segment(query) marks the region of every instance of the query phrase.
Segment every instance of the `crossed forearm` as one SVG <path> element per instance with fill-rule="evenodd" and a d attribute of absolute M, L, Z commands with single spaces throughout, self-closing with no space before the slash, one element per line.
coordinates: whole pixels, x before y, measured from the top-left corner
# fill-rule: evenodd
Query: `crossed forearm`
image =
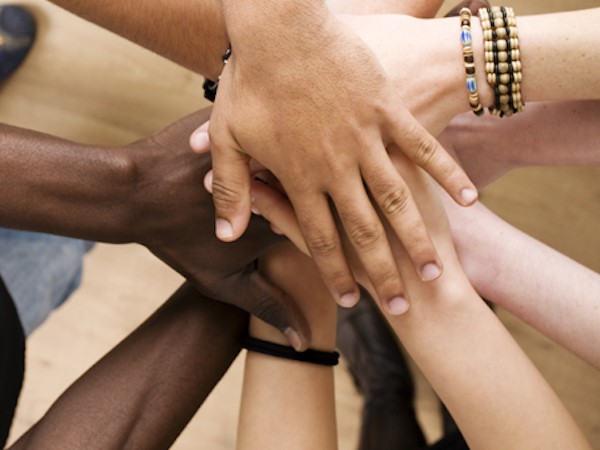
<path fill-rule="evenodd" d="M 163 307 L 87 372 L 63 394 L 40 421 L 13 446 L 10 450 L 60 448 L 65 450 L 76 449 L 102 450 L 119 449 L 164 449 L 170 446 L 223 375 L 240 351 L 240 337 L 247 328 L 247 315 L 239 309 L 213 301 L 197 293 L 188 285 L 183 285 Z"/>
<path fill-rule="evenodd" d="M 221 57 L 228 45 L 228 39 L 224 23 L 220 1 L 216 0 L 154 0 L 150 1 L 122 0 L 117 1 L 109 0 L 51 0 L 56 4 L 79 16 L 97 24 L 211 79 L 216 79 L 222 68 Z"/>
<path fill-rule="evenodd" d="M 122 200 L 130 196 L 133 177 L 131 161 L 119 150 L 78 144 L 40 133 L 0 124 L 0 133 L 3 137 L 0 154 L 0 226 L 46 232 L 88 239 L 115 242 L 127 241 L 125 224 L 129 215 L 134 212 L 124 207 Z"/>

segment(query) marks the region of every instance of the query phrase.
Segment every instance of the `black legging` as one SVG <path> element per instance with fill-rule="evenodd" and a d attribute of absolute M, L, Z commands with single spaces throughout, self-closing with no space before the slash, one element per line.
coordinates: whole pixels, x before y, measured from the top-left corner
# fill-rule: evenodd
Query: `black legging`
<path fill-rule="evenodd" d="M 13 418 L 18 398 L 21 390 L 24 374 L 25 338 L 23 329 L 14 304 L 4 284 L 0 277 L 0 449 L 4 448 Z"/>

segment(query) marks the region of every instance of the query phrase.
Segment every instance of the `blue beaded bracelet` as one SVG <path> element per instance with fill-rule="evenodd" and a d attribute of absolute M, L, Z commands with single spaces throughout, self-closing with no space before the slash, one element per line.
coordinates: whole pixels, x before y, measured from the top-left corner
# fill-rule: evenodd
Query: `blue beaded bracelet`
<path fill-rule="evenodd" d="M 471 23 L 472 12 L 467 8 L 462 8 L 460 12 L 461 24 L 461 33 L 460 37 L 462 46 L 466 75 L 466 84 L 469 97 L 469 104 L 473 112 L 479 116 L 485 112 L 480 102 L 475 72 L 475 66 L 472 46 Z"/>

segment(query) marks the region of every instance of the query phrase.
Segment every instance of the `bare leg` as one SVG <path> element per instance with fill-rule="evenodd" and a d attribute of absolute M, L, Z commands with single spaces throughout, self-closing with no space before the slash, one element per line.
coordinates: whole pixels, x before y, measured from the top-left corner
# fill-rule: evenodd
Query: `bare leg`
<path fill-rule="evenodd" d="M 97 449 L 101 450 L 120 449 L 166 449 L 170 446 L 228 368 L 240 350 L 239 339 L 247 327 L 247 314 L 235 308 L 203 297 L 186 284 L 179 289 L 166 304 L 70 387 L 57 401 L 43 418 L 10 449 L 29 449 Z"/>

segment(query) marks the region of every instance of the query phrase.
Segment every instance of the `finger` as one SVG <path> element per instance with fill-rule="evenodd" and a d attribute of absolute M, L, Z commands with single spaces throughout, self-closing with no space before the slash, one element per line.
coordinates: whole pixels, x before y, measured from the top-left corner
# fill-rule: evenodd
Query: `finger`
<path fill-rule="evenodd" d="M 303 237 L 299 224 L 292 206 L 288 199 L 276 189 L 258 180 L 253 180 L 251 184 L 251 190 L 253 209 L 254 212 L 262 216 L 276 229 L 285 235 L 301 251 L 306 255 L 310 257 L 310 254 Z"/>
<path fill-rule="evenodd" d="M 242 295 L 241 302 L 250 313 L 279 329 L 286 337 L 292 347 L 299 351 L 305 350 L 310 346 L 311 331 L 305 318 L 293 299 L 280 289 L 271 284 L 258 271 L 253 271 L 246 279 L 245 285 L 240 287 L 236 295 Z"/>
<path fill-rule="evenodd" d="M 336 225 L 329 205 L 326 196 L 322 194 L 312 195 L 306 192 L 296 195 L 288 191 L 289 197 L 294 209 L 310 254 L 331 294 L 340 306 L 351 307 L 355 305 L 360 298 L 359 292 L 346 259 Z"/>
<path fill-rule="evenodd" d="M 220 240 L 228 242 L 235 240 L 241 236 L 247 227 L 250 216 L 251 201 L 250 194 L 250 176 L 248 164 L 249 157 L 240 151 L 233 143 L 226 140 L 224 144 L 217 144 L 219 140 L 212 137 L 212 156 L 213 169 L 212 174 L 212 194 L 215 207 L 216 229 L 216 235 Z"/>
<path fill-rule="evenodd" d="M 259 172 L 266 170 L 264 166 L 261 163 L 254 159 L 251 159 L 250 164 L 250 170 L 253 175 Z"/>
<path fill-rule="evenodd" d="M 389 128 L 389 132 L 395 146 L 431 175 L 449 194 L 457 203 L 463 206 L 468 206 L 476 202 L 478 196 L 477 189 L 460 166 L 432 135 L 428 133 L 404 107 L 399 107 L 389 116 L 394 118 Z M 394 151 L 394 146 L 388 146 L 388 151 Z"/>
<path fill-rule="evenodd" d="M 403 314 L 408 308 L 408 302 L 405 296 L 401 277 L 380 219 L 372 205 L 359 174 L 356 178 L 360 182 L 356 183 L 347 183 L 340 192 L 332 192 L 331 196 L 350 243 L 353 248 L 376 292 L 380 302 L 392 314 Z"/>
<path fill-rule="evenodd" d="M 213 171 L 209 170 L 206 174 L 203 180 L 203 184 L 205 188 L 208 193 L 212 194 L 213 190 L 213 185 L 212 187 L 213 181 Z"/>
<path fill-rule="evenodd" d="M 190 147 L 194 153 L 202 154 L 206 153 L 210 150 L 210 146 L 209 127 L 210 121 L 207 121 L 195 130 L 190 137 Z"/>
<path fill-rule="evenodd" d="M 403 245 L 416 271 L 423 281 L 430 281 L 439 277 L 443 271 L 441 261 L 430 238 L 421 215 L 408 187 L 387 156 L 383 154 L 381 158 L 371 158 L 366 166 L 362 167 L 364 178 L 376 203 Z"/>

